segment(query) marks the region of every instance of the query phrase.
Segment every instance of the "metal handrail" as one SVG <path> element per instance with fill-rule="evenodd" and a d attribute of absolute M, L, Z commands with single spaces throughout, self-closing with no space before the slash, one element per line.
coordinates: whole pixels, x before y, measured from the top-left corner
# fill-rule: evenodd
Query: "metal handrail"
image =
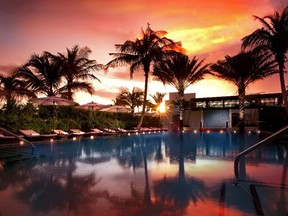
<path fill-rule="evenodd" d="M 32 154 L 34 154 L 34 152 L 35 146 L 29 141 L 20 136 L 17 135 L 1 127 L 0 126 L 0 131 L 2 131 L 15 137 L 18 138 L 18 139 L 28 143 L 31 147 L 32 151 Z"/>
<path fill-rule="evenodd" d="M 286 126 L 268 137 L 262 140 L 250 147 L 239 153 L 236 157 L 234 161 L 234 173 L 236 177 L 237 180 L 238 178 L 238 170 L 239 166 L 238 166 L 240 158 L 244 156 L 254 150 L 272 141 L 282 135 L 287 131 L 288 131 L 288 125 Z"/>

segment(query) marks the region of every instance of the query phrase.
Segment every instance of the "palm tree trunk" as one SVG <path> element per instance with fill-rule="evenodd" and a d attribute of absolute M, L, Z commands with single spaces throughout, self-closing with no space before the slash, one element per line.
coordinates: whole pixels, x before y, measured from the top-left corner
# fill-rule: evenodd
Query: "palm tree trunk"
<path fill-rule="evenodd" d="M 147 159 L 145 149 L 143 145 L 144 145 L 142 141 L 141 142 L 141 147 L 143 154 L 144 165 L 145 181 L 145 189 L 144 196 L 145 204 L 149 206 L 151 203 L 151 193 L 149 183 L 148 168 L 147 163 Z"/>
<path fill-rule="evenodd" d="M 179 129 L 181 133 L 183 131 L 183 127 L 184 111 L 184 93 L 183 91 L 179 91 L 178 93 L 179 99 Z"/>
<path fill-rule="evenodd" d="M 279 71 L 280 83 L 282 94 L 282 100 L 286 110 L 286 114 L 288 115 L 288 107 L 287 94 L 285 82 L 284 73 L 284 68 L 283 64 L 279 63 L 278 62 L 279 66 Z"/>
<path fill-rule="evenodd" d="M 68 80 L 67 83 L 67 98 L 68 100 L 72 100 L 72 91 L 71 87 L 73 83 L 73 81 L 72 80 Z"/>
<path fill-rule="evenodd" d="M 144 70 L 145 72 L 145 80 L 144 95 L 143 107 L 141 116 L 138 123 L 137 128 L 139 130 L 141 128 L 143 121 L 145 113 L 146 106 L 147 102 L 147 98 L 148 84 L 149 69 L 148 67 L 148 71 Z"/>
<path fill-rule="evenodd" d="M 244 84 L 240 84 L 238 91 L 239 97 L 239 131 L 240 133 L 244 133 L 245 131 L 245 109 L 244 105 L 245 99 L 245 88 Z"/>
<path fill-rule="evenodd" d="M 183 135 L 184 134 L 180 133 L 180 138 L 179 136 L 180 141 L 179 150 L 179 171 L 178 176 L 179 180 L 184 180 L 185 178 L 185 174 L 184 159 L 183 141 L 184 137 L 183 139 Z"/>

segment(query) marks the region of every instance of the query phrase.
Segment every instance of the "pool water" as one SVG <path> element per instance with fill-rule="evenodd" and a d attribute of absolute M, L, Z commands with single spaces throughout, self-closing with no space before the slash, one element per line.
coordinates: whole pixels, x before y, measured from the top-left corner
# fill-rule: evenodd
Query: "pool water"
<path fill-rule="evenodd" d="M 262 139 L 261 134 L 248 134 L 244 136 L 228 133 L 184 133 L 184 134 L 164 132 L 163 133 L 115 137 L 99 137 L 92 139 L 82 139 L 38 144 L 35 151 L 38 157 L 33 159 L 7 165 L 0 175 L 0 215 L 20 215 L 24 216 L 43 215 L 61 215 L 138 216 L 152 216 L 157 215 L 170 216 L 194 215 L 209 216 L 218 215 L 222 216 L 247 215 L 288 215 L 287 166 L 287 143 L 279 140 L 247 155 L 240 163 L 239 169 L 240 181 L 236 182 L 233 168 L 235 156 L 241 151 Z"/>

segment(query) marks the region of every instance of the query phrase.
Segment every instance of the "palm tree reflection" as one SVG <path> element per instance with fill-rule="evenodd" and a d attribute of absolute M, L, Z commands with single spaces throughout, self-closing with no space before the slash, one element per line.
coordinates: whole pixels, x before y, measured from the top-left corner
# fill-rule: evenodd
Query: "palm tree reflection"
<path fill-rule="evenodd" d="M 131 194 L 129 197 L 109 196 L 107 197 L 108 201 L 112 204 L 113 208 L 117 211 L 117 215 L 135 216 L 135 215 L 139 216 L 143 216 L 150 215 L 148 216 L 168 215 L 167 212 L 173 212 L 174 207 L 172 206 L 168 206 L 163 203 L 151 201 L 150 193 L 147 193 L 146 189 L 145 187 L 144 195 L 143 197 L 143 193 L 136 190 L 133 184 L 131 184 Z M 175 216 L 178 214 L 170 214 Z"/>
<path fill-rule="evenodd" d="M 90 215 L 92 212 L 89 203 L 96 203 L 98 198 L 106 197 L 106 191 L 102 190 L 94 190 L 95 186 L 99 183 L 101 179 L 96 177 L 94 173 L 82 176 L 79 176 L 73 173 L 76 169 L 75 161 L 72 158 L 53 164 L 54 168 L 47 179 L 47 175 L 43 175 L 41 168 L 43 169 L 48 164 L 42 164 L 45 166 L 34 167 L 34 171 L 31 171 L 29 178 L 27 178 L 20 191 L 16 192 L 15 195 L 19 200 L 30 206 L 33 212 L 38 213 L 47 214 L 56 211 L 67 211 L 67 215 Z"/>
<path fill-rule="evenodd" d="M 179 135 L 179 169 L 177 177 L 167 177 L 165 176 L 162 180 L 155 182 L 154 187 L 154 191 L 157 201 L 158 199 L 162 203 L 168 204 L 170 206 L 174 206 L 178 210 L 185 211 L 191 201 L 196 205 L 199 199 L 205 198 L 207 196 L 206 192 L 206 187 L 203 181 L 192 177 L 187 177 L 185 174 L 184 160 L 183 143 L 183 135 L 181 132 Z"/>
<path fill-rule="evenodd" d="M 152 198 L 150 185 L 149 184 L 149 177 L 148 168 L 147 157 L 152 156 L 154 151 L 149 148 L 152 146 L 147 146 L 146 138 L 139 136 L 138 145 L 136 151 L 140 150 L 142 154 L 140 158 L 141 158 L 141 164 L 143 164 L 145 178 L 145 182 L 144 191 L 142 192 L 137 191 L 132 183 L 130 187 L 131 193 L 130 197 L 121 197 L 109 194 L 107 197 L 108 201 L 112 204 L 113 208 L 118 212 L 118 215 L 124 215 L 131 216 L 137 215 L 141 216 L 141 215 L 145 216 L 147 215 L 151 216 L 162 215 L 167 215 L 167 213 L 174 213 L 170 215 L 183 215 L 181 214 L 176 214 L 175 207 L 167 204 L 159 200 L 155 200 Z M 153 140 L 159 144 L 157 139 Z"/>
<path fill-rule="evenodd" d="M 124 144 L 121 143 L 117 149 L 117 154 L 116 154 L 119 165 L 120 165 L 125 168 L 130 168 L 130 166 L 133 170 L 134 172 L 137 168 L 142 167 L 143 167 L 143 157 L 141 149 L 138 142 L 131 140 L 132 141 Z"/>

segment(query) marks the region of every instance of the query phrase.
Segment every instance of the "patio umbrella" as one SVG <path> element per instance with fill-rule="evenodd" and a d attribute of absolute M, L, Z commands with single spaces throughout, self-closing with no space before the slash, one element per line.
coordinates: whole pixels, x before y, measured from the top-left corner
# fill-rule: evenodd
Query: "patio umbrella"
<path fill-rule="evenodd" d="M 114 105 L 100 110 L 101 111 L 111 112 L 122 113 L 128 113 L 132 111 L 132 109 L 124 106 Z"/>
<path fill-rule="evenodd" d="M 97 110 L 101 109 L 106 105 L 99 104 L 92 101 L 92 102 L 87 103 L 79 106 L 77 106 L 77 108 L 89 110 Z"/>
<path fill-rule="evenodd" d="M 55 96 L 46 96 L 48 97 L 34 98 L 30 99 L 29 102 L 40 105 L 47 106 L 53 106 L 53 126 L 52 130 L 54 130 L 54 119 L 55 117 L 54 112 L 55 106 L 69 106 L 76 105 L 77 103 L 73 101 L 63 98 Z"/>
<path fill-rule="evenodd" d="M 93 114 L 94 109 L 95 110 L 99 110 L 107 106 L 105 105 L 99 104 L 92 101 L 92 102 L 87 103 L 82 105 L 77 106 L 76 108 L 80 109 L 89 110 L 89 115 L 88 122 L 91 123 L 92 127 L 93 129 L 94 127 L 93 121 L 94 122 L 95 122 L 95 118 Z"/>
<path fill-rule="evenodd" d="M 55 106 L 70 106 L 75 105 L 77 104 L 73 101 L 63 98 L 55 96 L 46 96 L 48 97 L 34 98 L 30 99 L 29 102 L 40 105 Z"/>

